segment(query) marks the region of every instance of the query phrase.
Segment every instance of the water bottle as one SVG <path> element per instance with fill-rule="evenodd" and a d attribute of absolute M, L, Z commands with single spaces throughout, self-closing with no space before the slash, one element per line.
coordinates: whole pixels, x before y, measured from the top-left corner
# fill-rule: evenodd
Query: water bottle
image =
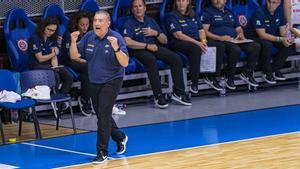
<path fill-rule="evenodd" d="M 222 76 L 219 83 L 222 88 L 222 89 L 219 94 L 221 95 L 219 96 L 226 96 L 226 81 L 224 77 Z"/>
<path fill-rule="evenodd" d="M 293 42 L 294 40 L 294 38 L 290 30 L 290 26 L 287 22 L 285 29 L 286 33 L 286 37 L 289 41 Z"/>

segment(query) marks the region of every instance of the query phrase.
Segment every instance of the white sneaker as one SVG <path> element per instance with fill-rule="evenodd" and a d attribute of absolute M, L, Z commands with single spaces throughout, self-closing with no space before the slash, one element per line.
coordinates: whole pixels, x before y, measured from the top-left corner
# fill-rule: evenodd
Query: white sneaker
<path fill-rule="evenodd" d="M 126 111 L 123 110 L 118 108 L 119 107 L 114 106 L 112 110 L 112 114 L 115 115 L 126 115 Z"/>

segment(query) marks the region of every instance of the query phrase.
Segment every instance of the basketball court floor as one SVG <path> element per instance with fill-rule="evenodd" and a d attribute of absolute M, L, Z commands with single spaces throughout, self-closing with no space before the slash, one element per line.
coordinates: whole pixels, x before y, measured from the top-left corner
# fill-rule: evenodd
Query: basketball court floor
<path fill-rule="evenodd" d="M 99 165 L 91 165 L 91 161 L 96 155 L 95 143 L 96 139 L 95 117 L 84 118 L 78 116 L 76 120 L 78 128 L 91 130 L 91 132 L 54 138 L 0 146 L 0 168 L 98 168 L 140 168 L 144 169 L 153 168 L 255 168 L 284 168 L 300 168 L 300 92 L 295 85 L 263 89 L 254 93 L 241 92 L 231 93 L 226 97 L 207 96 L 193 97 L 193 107 L 187 107 L 171 104 L 169 108 L 165 110 L 154 109 L 152 103 L 131 105 L 126 108 L 127 115 L 115 117 L 116 121 L 129 138 L 126 154 L 117 156 L 115 143 L 111 141 L 109 147 L 109 161 Z M 70 119 L 62 119 L 62 125 L 68 126 Z M 45 119 L 41 119 L 41 123 L 52 123 L 52 121 Z"/>

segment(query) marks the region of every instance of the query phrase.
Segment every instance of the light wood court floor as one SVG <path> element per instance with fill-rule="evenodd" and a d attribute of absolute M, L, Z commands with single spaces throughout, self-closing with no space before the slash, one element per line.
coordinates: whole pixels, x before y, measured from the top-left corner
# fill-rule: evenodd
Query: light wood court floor
<path fill-rule="evenodd" d="M 109 169 L 300 169 L 300 133 L 292 133 L 288 134 L 274 136 L 249 140 L 235 142 L 196 148 L 175 151 L 130 158 L 108 161 L 99 165 L 83 165 L 75 167 L 69 167 L 73 169 L 86 169 L 90 168 Z"/>
<path fill-rule="evenodd" d="M 3 123 L 4 133 L 5 137 L 8 144 L 9 144 L 8 139 L 11 138 L 16 138 L 17 142 L 33 140 L 35 140 L 35 136 L 34 127 L 33 123 L 29 122 L 23 122 L 22 131 L 22 135 L 20 136 L 18 136 L 18 129 L 19 125 L 18 123 L 14 124 L 8 124 L 4 125 Z M 57 131 L 55 125 L 50 125 L 40 124 L 41 131 L 43 138 L 50 138 L 59 136 L 63 136 L 73 134 L 73 129 L 71 128 L 60 127 Z M 77 133 L 89 132 L 87 130 L 77 130 Z M 0 138 L 0 145 L 2 144 L 2 140 Z"/>

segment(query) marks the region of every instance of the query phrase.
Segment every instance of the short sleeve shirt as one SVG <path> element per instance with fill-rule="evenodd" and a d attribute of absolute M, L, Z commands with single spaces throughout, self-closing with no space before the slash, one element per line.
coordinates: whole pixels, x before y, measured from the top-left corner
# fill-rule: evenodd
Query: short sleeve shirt
<path fill-rule="evenodd" d="M 236 30 L 235 29 L 240 26 L 238 20 L 232 11 L 231 11 L 226 7 L 225 6 L 224 11 L 222 11 L 212 6 L 211 6 L 204 11 L 201 17 L 201 20 L 203 24 L 208 24 L 210 25 L 209 30 L 212 33 L 220 36 L 227 35 L 228 35 L 234 38 L 237 36 Z"/>
<path fill-rule="evenodd" d="M 287 23 L 286 22 L 284 18 L 283 8 L 282 7 L 278 7 L 275 11 L 273 15 L 271 15 L 267 9 L 267 7 L 268 6 L 264 5 L 255 12 L 255 13 L 251 18 L 251 27 L 253 30 L 254 33 L 255 31 L 255 29 L 265 29 L 266 33 L 276 36 L 279 36 L 280 34 L 279 28 L 282 26 L 283 26 Z M 255 36 L 257 36 L 257 35 L 255 32 Z"/>
<path fill-rule="evenodd" d="M 112 36 L 117 38 L 119 46 L 121 51 L 128 55 L 128 52 L 123 37 L 118 33 L 110 29 L 105 36 L 101 39 L 93 32 L 95 31 L 90 31 L 83 36 L 79 42 L 77 42 L 77 47 L 79 52 L 83 58 L 87 60 L 88 64 L 88 73 L 89 79 L 91 83 L 102 84 L 110 81 L 114 79 L 123 77 L 124 73 L 124 69 L 119 63 L 116 57 L 114 50 L 111 45 L 106 36 Z"/>
<path fill-rule="evenodd" d="M 52 48 L 54 47 L 58 47 L 57 40 L 51 38 L 47 38 L 47 39 L 45 42 L 43 38 L 39 36 L 36 33 L 32 35 L 29 40 L 29 65 L 32 66 L 43 65 L 47 65 L 51 66 L 51 59 L 47 61 L 41 62 L 38 61 L 35 55 L 36 54 L 40 52 L 41 52 L 42 55 L 47 55 L 51 53 L 52 53 Z"/>
<path fill-rule="evenodd" d="M 157 43 L 157 38 L 153 36 L 145 36 L 142 31 L 143 28 L 150 28 L 155 30 L 159 33 L 162 33 L 162 31 L 157 23 L 153 18 L 146 16 L 144 18 L 144 22 L 142 22 L 138 21 L 135 17 L 131 16 L 125 23 L 123 29 L 123 36 L 131 38 L 131 39 L 139 42 L 153 44 Z"/>
<path fill-rule="evenodd" d="M 203 29 L 202 24 L 199 17 L 195 15 L 194 17 L 186 16 L 180 16 L 174 11 L 173 11 L 169 13 L 166 20 L 166 26 L 167 28 L 169 36 L 170 34 L 170 39 L 173 39 L 172 33 L 180 31 L 186 35 L 197 40 L 200 40 L 199 34 L 199 30 Z"/>

